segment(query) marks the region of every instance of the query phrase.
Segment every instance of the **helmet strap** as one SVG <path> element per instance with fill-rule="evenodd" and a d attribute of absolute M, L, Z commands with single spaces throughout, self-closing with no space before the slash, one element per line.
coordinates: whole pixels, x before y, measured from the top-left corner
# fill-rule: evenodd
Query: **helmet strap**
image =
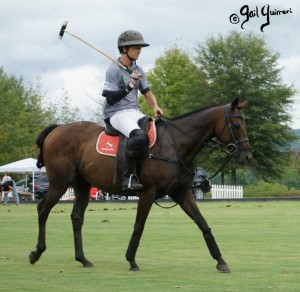
<path fill-rule="evenodd" d="M 127 47 L 123 47 L 125 48 L 125 53 L 122 48 L 122 54 L 126 54 L 126 55 L 131 62 L 132 62 L 136 61 L 130 57 L 127 52 L 128 52 Z"/>

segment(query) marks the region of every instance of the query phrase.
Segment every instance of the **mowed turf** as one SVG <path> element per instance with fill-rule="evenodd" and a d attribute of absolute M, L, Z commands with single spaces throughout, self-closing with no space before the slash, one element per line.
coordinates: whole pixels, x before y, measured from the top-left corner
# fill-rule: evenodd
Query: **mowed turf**
<path fill-rule="evenodd" d="M 136 260 L 141 269 L 141 272 L 129 272 L 129 265 L 125 259 L 125 254 L 132 231 L 136 212 L 136 203 L 90 203 L 87 209 L 83 231 L 83 243 L 86 257 L 94 264 L 94 268 L 84 268 L 74 260 L 74 247 L 70 215 L 73 204 L 58 204 L 52 211 L 47 222 L 47 249 L 38 262 L 32 266 L 28 259 L 29 252 L 35 248 L 38 228 L 36 204 L 24 204 L 19 207 L 13 205 L 0 208 L 0 235 L 1 239 L 0 254 L 0 291 L 183 291 L 300 291 L 300 201 L 256 202 L 211 202 L 197 203 L 213 232 L 224 258 L 230 266 L 232 273 L 228 274 L 219 273 L 215 268 L 216 262 L 211 257 L 199 229 L 183 212 L 178 206 L 171 209 L 163 209 L 154 205 L 149 216 L 137 254 Z M 162 203 L 166 206 L 172 203 Z"/>

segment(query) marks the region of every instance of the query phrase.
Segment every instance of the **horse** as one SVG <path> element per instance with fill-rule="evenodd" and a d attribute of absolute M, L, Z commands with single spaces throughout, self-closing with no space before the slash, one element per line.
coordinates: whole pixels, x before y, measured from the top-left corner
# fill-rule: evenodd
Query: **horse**
<path fill-rule="evenodd" d="M 195 198 L 191 190 L 195 168 L 195 157 L 206 144 L 213 138 L 226 145 L 237 162 L 244 164 L 253 157 L 246 129 L 246 124 L 241 112 L 247 105 L 247 101 L 240 103 L 236 98 L 231 103 L 204 107 L 181 115 L 171 119 L 159 119 L 155 121 L 156 126 L 157 140 L 155 144 L 141 160 L 139 166 L 139 179 L 143 185 L 143 189 L 134 195 L 139 196 L 135 222 L 133 230 L 126 253 L 126 259 L 129 263 L 131 272 L 141 270 L 136 262 L 136 254 L 148 215 L 153 204 L 158 199 L 168 195 L 195 223 L 201 231 L 212 258 L 217 261 L 216 269 L 221 272 L 230 272 L 230 268 L 222 256 L 219 248 L 208 224 L 200 212 Z M 36 250 L 30 252 L 29 259 L 31 264 L 37 262 L 42 254 L 46 249 L 46 222 L 50 212 L 70 186 L 74 188 L 75 198 L 71 216 L 73 230 L 75 254 L 75 260 L 79 262 L 85 267 L 92 267 L 93 265 L 84 255 L 82 239 L 82 228 L 84 220 L 84 214 L 89 201 L 89 191 L 91 186 L 95 186 L 106 192 L 128 195 L 129 190 L 121 191 L 121 163 L 115 166 L 115 157 L 102 155 L 95 150 L 96 141 L 100 133 L 106 129 L 102 126 L 92 122 L 82 121 L 59 125 L 51 125 L 44 129 L 35 140 L 39 149 L 37 166 L 46 168 L 49 180 L 49 187 L 46 195 L 37 205 L 39 233 Z M 115 168 L 117 173 L 115 182 L 113 179 Z"/>

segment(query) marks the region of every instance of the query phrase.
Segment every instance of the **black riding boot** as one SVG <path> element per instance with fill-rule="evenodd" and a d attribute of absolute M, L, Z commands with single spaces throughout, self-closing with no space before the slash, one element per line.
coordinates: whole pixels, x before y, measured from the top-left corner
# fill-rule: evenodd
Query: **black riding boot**
<path fill-rule="evenodd" d="M 143 189 L 143 185 L 139 183 L 138 178 L 136 174 L 136 162 L 137 160 L 145 150 L 146 145 L 148 145 L 148 138 L 147 134 L 144 130 L 140 129 L 135 129 L 130 133 L 126 148 L 126 152 L 124 156 L 123 171 L 122 190 L 128 189 L 137 191 Z"/>
<path fill-rule="evenodd" d="M 136 171 L 136 158 L 131 157 L 127 155 L 125 155 L 125 157 L 123 167 L 122 184 L 121 186 L 122 190 L 132 190 L 137 191 L 143 189 L 143 185 L 139 183 L 138 176 L 137 178 Z"/>

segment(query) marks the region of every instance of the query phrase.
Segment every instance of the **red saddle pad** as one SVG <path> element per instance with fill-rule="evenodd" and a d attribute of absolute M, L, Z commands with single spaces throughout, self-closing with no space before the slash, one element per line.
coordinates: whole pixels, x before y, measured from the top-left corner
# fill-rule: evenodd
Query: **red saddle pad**
<path fill-rule="evenodd" d="M 119 136 L 112 136 L 108 135 L 103 131 L 99 136 L 97 140 L 96 147 L 96 149 L 99 154 L 111 156 L 116 156 L 118 150 L 119 140 Z M 157 136 L 156 137 L 156 133 L 155 120 L 154 122 L 153 120 L 149 122 L 149 129 L 148 133 L 149 141 L 149 148 L 150 148 L 155 144 Z"/>

